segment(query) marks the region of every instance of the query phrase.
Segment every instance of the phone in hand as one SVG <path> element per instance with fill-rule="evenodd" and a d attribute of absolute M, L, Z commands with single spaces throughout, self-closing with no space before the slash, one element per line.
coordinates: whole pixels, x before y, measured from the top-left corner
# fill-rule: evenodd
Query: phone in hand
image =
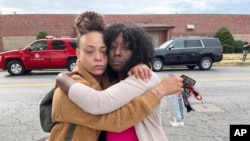
<path fill-rule="evenodd" d="M 186 85 L 190 85 L 194 86 L 196 82 L 197 81 L 187 76 L 182 74 L 181 76 L 183 79 L 184 88 Z"/>

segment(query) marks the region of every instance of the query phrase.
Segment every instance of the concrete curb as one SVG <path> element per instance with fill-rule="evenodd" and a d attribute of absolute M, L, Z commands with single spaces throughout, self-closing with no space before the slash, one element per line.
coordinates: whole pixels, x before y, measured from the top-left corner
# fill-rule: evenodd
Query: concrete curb
<path fill-rule="evenodd" d="M 220 67 L 235 66 L 250 66 L 250 60 L 243 61 L 241 60 L 223 60 L 220 62 L 213 63 L 213 67 Z M 4 72 L 4 70 L 0 69 L 0 72 Z"/>

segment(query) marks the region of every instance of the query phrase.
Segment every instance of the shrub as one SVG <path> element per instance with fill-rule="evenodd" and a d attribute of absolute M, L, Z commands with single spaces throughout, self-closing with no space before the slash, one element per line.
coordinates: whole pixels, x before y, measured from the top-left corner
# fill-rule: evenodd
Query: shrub
<path fill-rule="evenodd" d="M 43 31 L 40 31 L 37 36 L 37 39 L 45 39 L 46 37 L 47 36 L 48 36 L 47 32 Z"/>
<path fill-rule="evenodd" d="M 216 33 L 214 37 L 219 38 L 219 40 L 220 40 L 223 47 L 224 54 L 225 53 L 233 53 L 235 51 L 234 46 L 234 42 L 235 42 L 233 37 L 231 33 L 227 28 L 223 26 L 223 27 L 220 28 Z"/>
<path fill-rule="evenodd" d="M 242 53 L 243 47 L 244 42 L 240 40 L 236 40 L 234 44 L 235 49 L 235 53 Z"/>
<path fill-rule="evenodd" d="M 234 53 L 235 49 L 233 45 L 225 44 L 223 46 L 223 53 Z"/>

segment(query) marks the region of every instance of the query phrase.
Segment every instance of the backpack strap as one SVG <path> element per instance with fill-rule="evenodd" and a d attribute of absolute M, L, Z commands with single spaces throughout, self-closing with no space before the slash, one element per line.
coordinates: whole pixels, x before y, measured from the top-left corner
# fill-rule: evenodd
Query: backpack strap
<path fill-rule="evenodd" d="M 67 135 L 65 141 L 71 141 L 73 136 L 74 131 L 76 127 L 76 124 L 70 124 L 70 127 Z"/>
<path fill-rule="evenodd" d="M 70 127 L 67 135 L 65 141 L 71 141 L 73 137 L 74 132 L 76 127 L 76 124 L 70 124 Z M 75 72 L 75 73 L 83 78 L 84 78 L 79 72 Z"/>

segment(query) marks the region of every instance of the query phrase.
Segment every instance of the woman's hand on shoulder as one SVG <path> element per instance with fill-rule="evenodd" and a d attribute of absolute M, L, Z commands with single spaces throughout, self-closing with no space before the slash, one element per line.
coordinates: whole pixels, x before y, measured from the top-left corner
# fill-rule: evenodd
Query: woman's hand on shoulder
<path fill-rule="evenodd" d="M 65 94 L 68 94 L 68 91 L 70 87 L 74 82 L 75 84 L 75 81 L 69 77 L 75 74 L 77 74 L 77 72 L 62 72 L 58 74 L 56 78 L 56 87 L 60 87 Z"/>
<path fill-rule="evenodd" d="M 150 79 L 152 75 L 152 71 L 151 68 L 144 64 L 139 64 L 135 66 L 130 69 L 128 73 L 128 76 L 130 76 L 134 75 L 136 79 L 141 79 L 146 82 Z"/>

